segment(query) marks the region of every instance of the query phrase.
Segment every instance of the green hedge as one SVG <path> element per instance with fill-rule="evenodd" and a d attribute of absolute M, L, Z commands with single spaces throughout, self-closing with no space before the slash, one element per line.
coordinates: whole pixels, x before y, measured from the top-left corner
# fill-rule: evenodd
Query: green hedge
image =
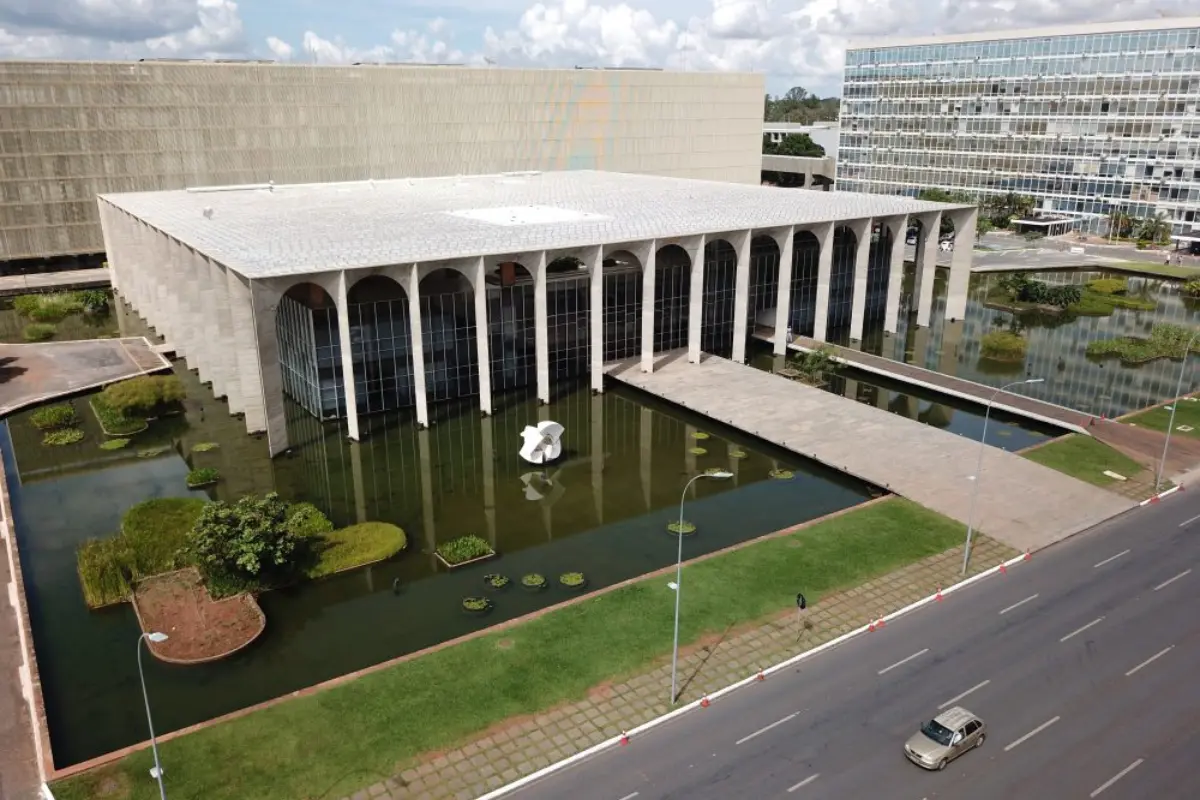
<path fill-rule="evenodd" d="M 148 429 L 148 424 L 143 418 L 130 417 L 112 408 L 105 400 L 103 394 L 98 394 L 89 399 L 89 404 L 106 435 L 125 437 Z"/>
<path fill-rule="evenodd" d="M 367 522 L 335 530 L 322 535 L 320 543 L 314 545 L 316 562 L 307 572 L 308 577 L 317 578 L 352 569 L 389 558 L 401 552 L 407 546 L 407 537 L 402 529 L 392 524 L 381 522 Z"/>
<path fill-rule="evenodd" d="M 63 403 L 37 408 L 30 416 L 31 424 L 40 430 L 46 431 L 75 426 L 78 419 L 74 407 L 69 403 Z"/>

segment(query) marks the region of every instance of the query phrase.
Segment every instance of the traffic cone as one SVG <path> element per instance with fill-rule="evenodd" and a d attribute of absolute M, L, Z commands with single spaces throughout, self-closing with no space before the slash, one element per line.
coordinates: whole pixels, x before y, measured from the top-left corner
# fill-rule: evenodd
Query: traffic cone
<path fill-rule="evenodd" d="M 620 746 L 625 746 L 629 744 L 629 738 L 628 734 L 624 731 L 622 731 L 621 736 L 619 742 Z"/>
<path fill-rule="evenodd" d="M 876 624 L 877 629 L 881 629 L 886 627 L 886 620 L 880 615 Z"/>
<path fill-rule="evenodd" d="M 999 566 L 999 574 L 1007 574 L 1007 567 L 1005 563 L 1001 562 Z"/>
<path fill-rule="evenodd" d="M 1030 561 L 1031 559 L 1031 553 L 1027 551 L 1024 554 L 1024 561 Z"/>
<path fill-rule="evenodd" d="M 709 707 L 710 703 L 709 698 L 708 700 L 707 694 L 704 694 L 700 702 L 700 706 L 703 708 Z"/>
<path fill-rule="evenodd" d="M 940 585 L 937 587 L 936 598 L 936 602 L 942 602 L 943 598 L 942 591 Z"/>
<path fill-rule="evenodd" d="M 763 681 L 765 680 L 765 676 L 762 670 L 760 669 L 757 674 L 757 680 L 759 681 Z"/>
<path fill-rule="evenodd" d="M 868 631 L 871 632 L 875 632 L 876 628 L 876 624 L 874 620 L 872 620 L 869 625 L 868 627 Z"/>
<path fill-rule="evenodd" d="M 1160 497 L 1156 494 L 1150 499 L 1150 503 L 1152 504 L 1156 504 L 1160 502 Z"/>

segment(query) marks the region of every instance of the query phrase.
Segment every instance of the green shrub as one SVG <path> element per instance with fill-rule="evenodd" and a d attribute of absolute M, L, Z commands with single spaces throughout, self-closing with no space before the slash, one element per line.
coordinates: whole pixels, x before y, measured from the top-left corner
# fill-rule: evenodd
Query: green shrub
<path fill-rule="evenodd" d="M 311 503 L 303 502 L 292 505 L 288 513 L 287 524 L 292 534 L 298 537 L 305 538 L 326 534 L 334 530 L 334 525 L 323 512 Z"/>
<path fill-rule="evenodd" d="M 95 314 L 102 313 L 109 308 L 110 300 L 110 294 L 106 291 L 97 289 L 78 291 L 75 294 L 84 312 L 91 314 Z"/>
<path fill-rule="evenodd" d="M 990 332 L 984 335 L 981 341 L 981 356 L 998 361 L 1022 361 L 1025 357 L 1028 342 L 1018 334 L 1005 330 Z"/>
<path fill-rule="evenodd" d="M 147 416 L 168 406 L 180 402 L 187 396 L 180 379 L 173 375 L 145 375 L 111 384 L 99 396 L 104 404 L 117 413 L 129 416 Z"/>
<path fill-rule="evenodd" d="M 62 428 L 56 430 L 48 431 L 43 438 L 43 445 L 52 446 L 63 446 L 77 443 L 83 440 L 85 435 L 83 431 L 77 428 Z"/>
<path fill-rule="evenodd" d="M 543 575 L 536 573 L 530 573 L 525 575 L 521 578 L 521 582 L 524 587 L 531 589 L 539 589 L 545 587 L 547 582 Z"/>
<path fill-rule="evenodd" d="M 312 547 L 316 557 L 315 564 L 305 572 L 309 578 L 316 578 L 348 570 L 387 559 L 401 552 L 407 545 L 406 533 L 397 526 L 382 522 L 367 522 L 346 527 L 321 535 Z"/>
<path fill-rule="evenodd" d="M 1149 338 L 1123 337 L 1119 338 L 1093 341 L 1087 345 L 1087 355 L 1094 357 L 1115 357 L 1127 364 L 1138 364 L 1161 358 L 1182 358 L 1186 347 L 1194 332 L 1193 328 L 1166 323 L 1153 325 Z M 1190 350 L 1195 353 L 1200 351 L 1200 346 L 1194 341 Z"/>
<path fill-rule="evenodd" d="M 56 332 L 56 328 L 53 324 L 41 323 L 33 323 L 26 326 L 23 330 L 22 334 L 24 339 L 28 342 L 43 342 L 52 338 Z"/>
<path fill-rule="evenodd" d="M 488 588 L 496 590 L 502 589 L 506 587 L 510 584 L 510 580 L 507 576 L 500 574 L 489 574 L 484 576 L 484 583 Z"/>
<path fill-rule="evenodd" d="M 14 310 L 20 315 L 26 317 L 30 317 L 40 304 L 39 299 L 40 296 L 35 294 L 15 296 L 11 302 Z"/>
<path fill-rule="evenodd" d="M 116 536 L 108 538 L 88 540 L 79 546 L 76 553 L 78 573 L 85 601 L 89 607 L 96 608 L 126 601 L 130 598 L 132 591 L 130 580 L 129 554 L 123 537 Z"/>
<path fill-rule="evenodd" d="M 494 550 L 487 541 L 478 536 L 472 534 L 462 536 L 438 545 L 435 552 L 447 563 L 451 565 L 457 565 L 478 558 L 494 554 Z"/>
<path fill-rule="evenodd" d="M 105 434 L 112 436 L 128 436 L 148 429 L 148 424 L 143 418 L 136 416 L 129 416 L 114 409 L 105 401 L 103 392 L 90 398 L 89 403 Z"/>
<path fill-rule="evenodd" d="M 220 473 L 216 468 L 208 467 L 202 467 L 190 471 L 187 476 L 186 483 L 189 488 L 198 488 L 209 484 L 214 483 L 220 479 Z"/>
<path fill-rule="evenodd" d="M 13 306 L 20 314 L 36 322 L 45 323 L 56 323 L 71 315 L 84 310 L 84 305 L 78 293 L 72 292 L 24 295 L 14 299 Z"/>
<path fill-rule="evenodd" d="M 475 613 L 481 613 L 490 609 L 492 604 L 487 598 L 477 597 L 468 597 L 462 599 L 462 607 L 465 611 Z"/>
<path fill-rule="evenodd" d="M 98 448 L 108 451 L 112 451 L 125 448 L 130 444 L 131 439 L 125 438 L 110 438 L 100 444 Z"/>
<path fill-rule="evenodd" d="M 1103 295 L 1126 294 L 1128 290 L 1128 279 L 1124 278 L 1103 278 L 1089 281 L 1086 285 L 1089 290 Z"/>
<path fill-rule="evenodd" d="M 78 420 L 74 407 L 68 403 L 40 407 L 30 415 L 30 420 L 33 425 L 40 430 L 47 431 L 72 426 L 76 424 Z"/>
<path fill-rule="evenodd" d="M 136 504 L 125 513 L 122 519 L 122 534 L 131 555 L 131 566 L 135 580 L 188 565 L 190 561 L 185 549 L 188 534 L 210 502 L 197 498 L 157 498 Z"/>
<path fill-rule="evenodd" d="M 1200 298 L 1200 280 L 1192 280 L 1183 284 L 1182 291 L 1184 295 L 1193 298 Z"/>
<path fill-rule="evenodd" d="M 571 588 L 575 588 L 583 586 L 587 580 L 583 572 L 568 572 L 559 575 L 559 582 L 564 586 Z"/>
<path fill-rule="evenodd" d="M 232 583 L 242 583 L 247 587 L 266 586 L 289 577 L 306 552 L 304 540 L 292 533 L 287 524 L 289 505 L 274 492 L 261 497 L 247 496 L 232 504 L 221 502 L 206 503 L 195 523 L 187 534 L 188 554 L 205 573 Z"/>

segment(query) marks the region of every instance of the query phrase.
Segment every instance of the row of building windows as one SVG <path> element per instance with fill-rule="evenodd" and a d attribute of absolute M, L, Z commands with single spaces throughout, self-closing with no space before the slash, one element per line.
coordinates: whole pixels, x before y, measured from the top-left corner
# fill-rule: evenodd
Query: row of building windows
<path fill-rule="evenodd" d="M 1070 59 L 1026 59 L 1022 60 L 954 62 L 942 61 L 871 67 L 846 68 L 846 84 L 856 84 L 861 81 L 886 81 L 910 79 L 972 79 L 981 77 L 1026 78 L 1073 75 L 1091 77 L 1132 75 L 1143 76 L 1193 76 L 1200 67 L 1200 53 L 1190 52 L 1186 54 L 1171 54 L 1116 56 L 1082 56 Z"/>
<path fill-rule="evenodd" d="M 985 73 L 972 77 L 949 78 L 937 80 L 906 78 L 900 76 L 846 77 L 844 98 L 874 97 L 979 96 L 987 95 L 1008 96 L 1067 95 L 1100 96 L 1129 96 L 1195 98 L 1200 90 L 1200 80 L 1194 72 L 1186 74 L 1138 76 L 1125 73 L 1101 76 L 1075 72 L 1059 75 L 1035 75 L 1023 78 L 1015 78 Z"/>
<path fill-rule="evenodd" d="M 922 45 L 864 48 L 848 50 L 846 58 L 847 68 L 878 64 L 898 64 L 919 61 L 935 61 L 1090 55 L 1190 50 L 1200 49 L 1200 28 L 1069 35 L 972 42 L 958 42 Z"/>

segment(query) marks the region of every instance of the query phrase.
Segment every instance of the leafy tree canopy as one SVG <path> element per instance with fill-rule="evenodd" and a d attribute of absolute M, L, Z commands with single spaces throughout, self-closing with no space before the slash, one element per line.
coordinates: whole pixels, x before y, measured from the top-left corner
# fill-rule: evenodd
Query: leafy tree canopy
<path fill-rule="evenodd" d="M 811 94 L 802 87 L 792 87 L 783 96 L 773 97 L 768 93 L 764 99 L 764 122 L 788 122 L 804 124 L 811 124 L 815 122 L 839 120 L 840 99 L 836 97 L 821 98 Z"/>
<path fill-rule="evenodd" d="M 198 520 L 188 535 L 188 549 L 195 560 L 208 574 L 237 579 L 249 584 L 262 583 L 267 576 L 287 574 L 303 554 L 304 535 L 299 531 L 306 526 L 299 524 L 289 524 L 291 507 L 274 492 L 260 497 L 249 496 L 239 499 L 236 503 L 214 502 L 206 504 Z"/>
<path fill-rule="evenodd" d="M 825 156 L 825 148 L 813 142 L 808 134 L 788 134 L 777 144 L 772 142 L 769 134 L 764 134 L 763 143 L 763 154 L 774 155 L 821 158 Z"/>

